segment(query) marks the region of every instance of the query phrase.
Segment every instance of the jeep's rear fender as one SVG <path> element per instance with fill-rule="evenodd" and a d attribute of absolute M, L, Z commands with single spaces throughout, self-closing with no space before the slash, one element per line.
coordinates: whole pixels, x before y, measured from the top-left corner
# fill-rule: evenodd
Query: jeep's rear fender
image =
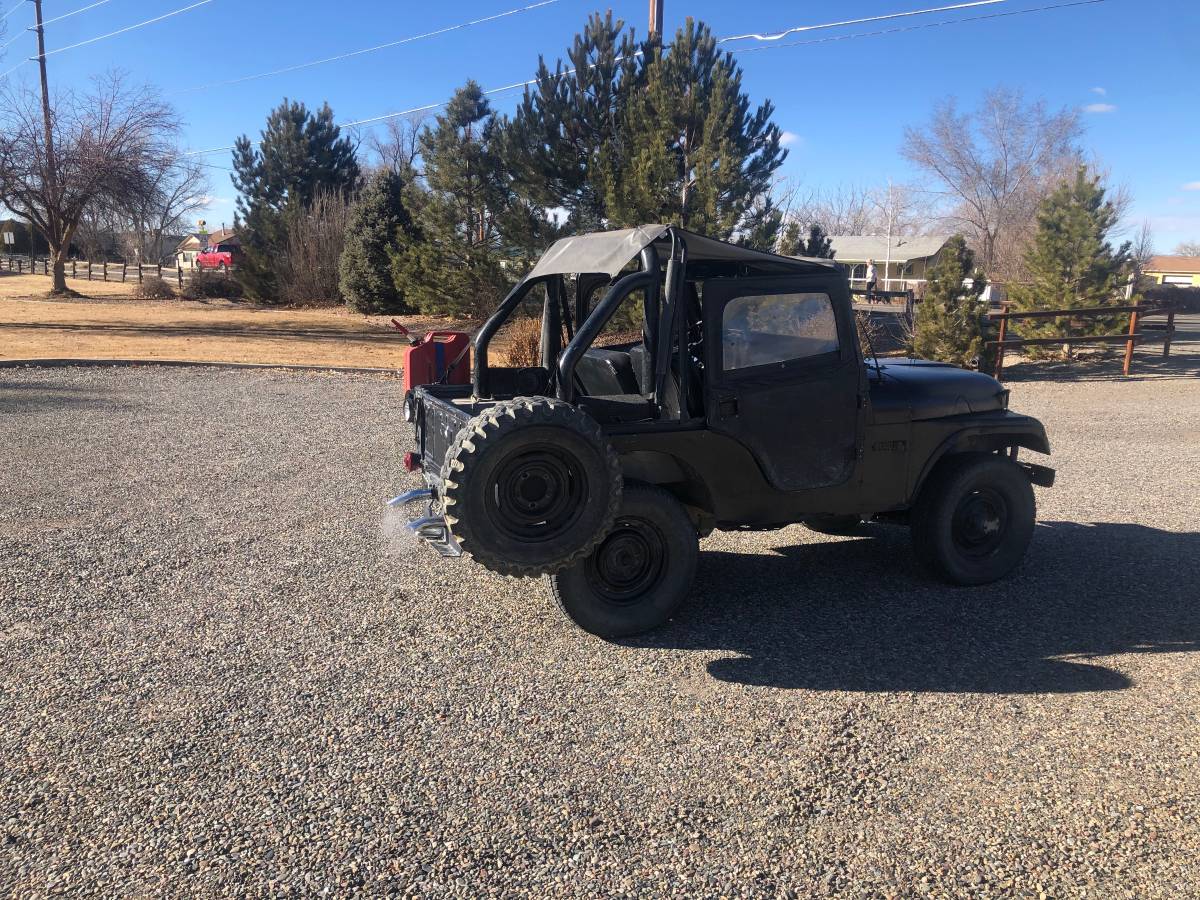
<path fill-rule="evenodd" d="M 973 415 L 956 416 L 914 423 L 912 451 L 910 457 L 914 465 L 910 468 L 908 496 L 915 499 L 929 475 L 941 460 L 952 454 L 968 452 L 996 452 L 1020 447 L 1048 455 L 1051 451 L 1044 427 L 1040 421 L 1032 417 L 1006 411 L 998 414 L 985 416 Z M 1046 472 L 1051 472 L 1043 467 L 1035 467 Z M 1031 477 L 1044 477 L 1034 472 Z"/>

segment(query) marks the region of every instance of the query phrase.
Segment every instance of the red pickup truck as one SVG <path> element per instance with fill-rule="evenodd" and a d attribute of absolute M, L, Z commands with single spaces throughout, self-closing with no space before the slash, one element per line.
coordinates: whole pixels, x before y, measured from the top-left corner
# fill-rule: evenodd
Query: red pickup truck
<path fill-rule="evenodd" d="M 223 272 L 234 267 L 240 262 L 242 251 L 238 244 L 230 243 L 220 243 L 215 246 L 211 246 L 198 253 L 195 258 L 195 266 L 199 269 L 214 269 Z"/>

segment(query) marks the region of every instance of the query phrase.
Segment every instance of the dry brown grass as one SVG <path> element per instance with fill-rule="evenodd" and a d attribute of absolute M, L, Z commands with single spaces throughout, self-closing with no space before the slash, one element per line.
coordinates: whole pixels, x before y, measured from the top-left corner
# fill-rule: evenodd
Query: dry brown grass
<path fill-rule="evenodd" d="M 540 364 L 541 319 L 522 317 L 515 319 L 505 331 L 506 346 L 503 351 L 506 365 L 510 367 L 532 367 Z"/>

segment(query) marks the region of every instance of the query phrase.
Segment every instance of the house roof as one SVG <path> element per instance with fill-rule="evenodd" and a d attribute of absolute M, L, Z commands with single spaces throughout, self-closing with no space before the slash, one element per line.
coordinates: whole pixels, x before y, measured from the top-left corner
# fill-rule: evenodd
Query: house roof
<path fill-rule="evenodd" d="M 237 241 L 237 233 L 232 229 L 216 229 L 207 234 L 207 243 L 211 246 L 224 242 Z M 182 237 L 176 248 L 177 251 L 197 249 L 204 245 L 199 232 L 194 232 Z"/>
<path fill-rule="evenodd" d="M 931 257 L 937 254 L 949 239 L 950 235 L 897 236 L 891 237 L 891 252 L 888 254 L 888 238 L 884 236 L 862 235 L 833 235 L 829 238 L 837 262 L 864 262 L 872 259 L 879 263 L 890 257 L 892 262 L 903 262 Z"/>
<path fill-rule="evenodd" d="M 1144 271 L 1156 273 L 1193 274 L 1200 274 L 1200 257 L 1190 256 L 1175 256 L 1166 255 L 1162 256 L 1153 256 L 1144 267 Z"/>

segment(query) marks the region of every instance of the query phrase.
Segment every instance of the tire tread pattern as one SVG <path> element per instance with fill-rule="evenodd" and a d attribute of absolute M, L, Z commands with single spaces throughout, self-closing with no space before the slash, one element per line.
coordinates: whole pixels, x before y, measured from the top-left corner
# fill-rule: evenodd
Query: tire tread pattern
<path fill-rule="evenodd" d="M 560 571 L 587 557 L 611 531 L 621 505 L 623 475 L 619 459 L 595 419 L 567 402 L 547 397 L 517 397 L 495 404 L 473 418 L 460 430 L 447 452 L 442 471 L 442 512 L 448 527 L 463 550 L 488 569 L 502 575 L 520 577 L 533 577 Z M 547 425 L 570 429 L 603 451 L 609 486 L 607 507 L 601 525 L 586 544 L 547 563 L 527 564 L 488 552 L 476 538 L 473 524 L 469 518 L 456 515 L 455 507 L 459 505 L 472 469 L 471 460 L 487 443 L 496 441 L 514 430 L 532 425 Z"/>

